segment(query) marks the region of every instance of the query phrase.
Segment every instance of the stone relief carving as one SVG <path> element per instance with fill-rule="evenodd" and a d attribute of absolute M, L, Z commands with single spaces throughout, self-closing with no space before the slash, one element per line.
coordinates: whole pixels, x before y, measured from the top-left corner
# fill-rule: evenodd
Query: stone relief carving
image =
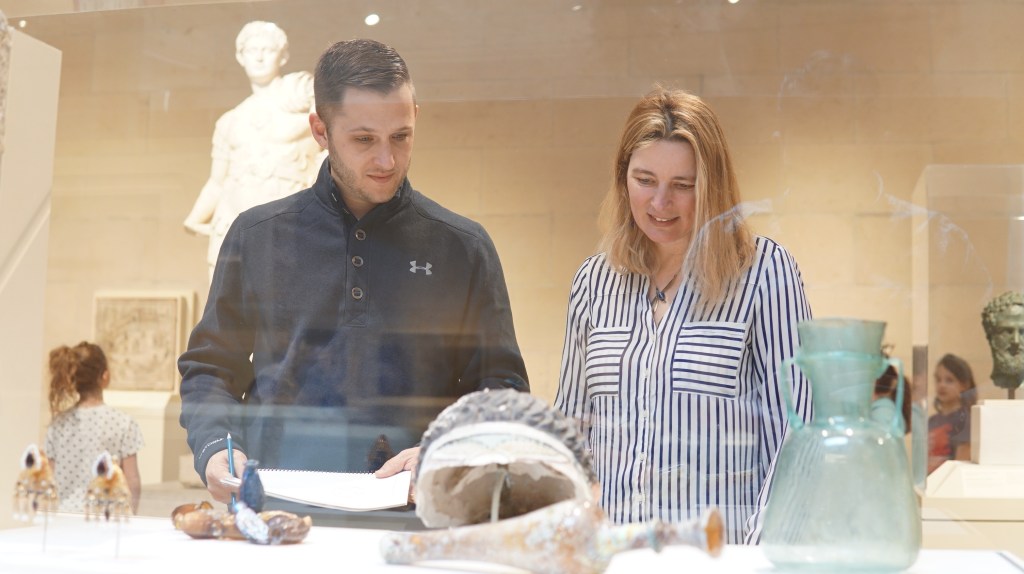
<path fill-rule="evenodd" d="M 253 93 L 217 120 L 213 137 L 211 173 L 183 224 L 189 232 L 210 236 L 207 260 L 211 277 L 225 233 L 239 213 L 251 207 L 283 197 L 307 187 L 314 181 L 324 154 L 310 132 L 308 116 L 313 109 L 313 77 L 306 71 L 281 75 L 281 69 L 289 58 L 287 37 L 279 27 L 270 22 L 254 21 L 243 26 L 236 40 L 236 58 L 250 80 Z"/>
<path fill-rule="evenodd" d="M 190 314 L 191 293 L 135 292 L 101 292 L 96 294 L 94 304 L 94 341 L 105 350 L 111 373 L 111 389 L 122 390 L 175 391 L 178 377 L 176 361 L 183 349 L 186 319 Z"/>

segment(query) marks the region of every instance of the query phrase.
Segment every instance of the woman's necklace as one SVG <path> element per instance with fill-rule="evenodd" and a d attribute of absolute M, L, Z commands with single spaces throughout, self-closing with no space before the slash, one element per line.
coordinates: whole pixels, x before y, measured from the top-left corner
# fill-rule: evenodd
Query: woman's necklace
<path fill-rule="evenodd" d="M 679 275 L 680 271 L 677 271 L 662 288 L 658 288 L 654 282 L 652 276 L 652 285 L 654 286 L 655 292 L 654 298 L 651 301 L 652 309 L 652 313 L 656 311 L 661 303 L 666 302 L 666 296 L 665 292 L 669 289 Z"/>

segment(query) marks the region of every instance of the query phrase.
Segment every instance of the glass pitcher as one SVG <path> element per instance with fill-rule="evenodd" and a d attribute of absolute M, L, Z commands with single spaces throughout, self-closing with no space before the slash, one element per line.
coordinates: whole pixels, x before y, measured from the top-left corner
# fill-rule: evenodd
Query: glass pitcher
<path fill-rule="evenodd" d="M 801 345 L 793 358 L 783 362 L 782 379 L 789 379 L 794 365 L 808 377 L 812 388 L 814 422 L 805 425 L 793 409 L 790 384 L 784 384 L 790 430 L 777 458 L 771 493 L 765 510 L 762 543 L 766 556 L 778 569 L 836 571 L 900 571 L 915 562 L 921 543 L 921 521 L 904 446 L 902 418 L 898 411 L 890 423 L 871 420 L 870 411 L 874 382 L 891 363 L 902 373 L 897 361 L 886 359 L 880 352 L 885 323 L 847 319 L 817 319 L 798 324 Z M 904 387 L 901 373 L 895 403 L 902 404 Z"/>

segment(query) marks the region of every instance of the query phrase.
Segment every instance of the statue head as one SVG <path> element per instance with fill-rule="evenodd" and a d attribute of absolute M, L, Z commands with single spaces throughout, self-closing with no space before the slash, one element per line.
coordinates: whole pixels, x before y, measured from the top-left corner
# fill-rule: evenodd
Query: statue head
<path fill-rule="evenodd" d="M 1014 292 L 1007 292 L 991 300 L 982 311 L 982 322 L 991 350 L 994 365 L 992 375 L 993 381 L 999 388 L 1016 389 L 1024 379 L 1024 293 Z"/>
<path fill-rule="evenodd" d="M 246 24 L 236 38 L 236 59 L 245 70 L 248 77 L 253 83 L 264 85 L 280 75 L 281 69 L 289 58 L 288 43 L 287 37 L 283 30 L 274 23 L 259 21 L 254 21 Z"/>

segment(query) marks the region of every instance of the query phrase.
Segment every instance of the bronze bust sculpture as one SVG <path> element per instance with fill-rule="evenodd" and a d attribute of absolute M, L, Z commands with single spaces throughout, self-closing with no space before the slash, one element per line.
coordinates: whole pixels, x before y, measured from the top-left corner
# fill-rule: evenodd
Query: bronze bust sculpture
<path fill-rule="evenodd" d="M 1016 292 L 1006 292 L 990 301 L 982 311 L 982 322 L 992 354 L 993 362 L 992 380 L 996 386 L 1007 389 L 1009 398 L 1014 398 L 1015 391 L 1024 379 L 1024 293 Z"/>

